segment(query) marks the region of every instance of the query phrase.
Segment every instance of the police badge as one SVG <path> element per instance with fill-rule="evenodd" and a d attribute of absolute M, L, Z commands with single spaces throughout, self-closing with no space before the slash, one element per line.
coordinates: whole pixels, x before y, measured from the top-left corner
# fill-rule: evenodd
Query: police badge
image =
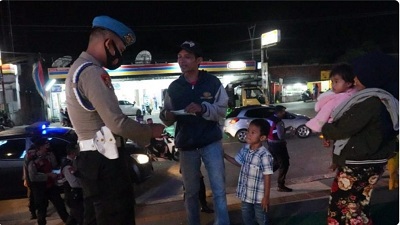
<path fill-rule="evenodd" d="M 105 85 L 110 89 L 114 90 L 113 87 L 112 82 L 111 84 L 111 79 L 109 75 L 110 74 L 102 74 L 101 77 Z"/>

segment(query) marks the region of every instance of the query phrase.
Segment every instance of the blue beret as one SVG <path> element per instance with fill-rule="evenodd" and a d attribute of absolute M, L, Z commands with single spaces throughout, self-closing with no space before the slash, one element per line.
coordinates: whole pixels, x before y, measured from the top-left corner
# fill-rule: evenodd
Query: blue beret
<path fill-rule="evenodd" d="M 110 17 L 106 16 L 99 16 L 95 17 L 92 23 L 92 28 L 98 27 L 103 28 L 109 30 L 113 32 L 118 36 L 119 36 L 126 46 L 128 46 L 132 44 L 136 41 L 136 38 L 134 32 L 128 27 L 122 23 Z"/>

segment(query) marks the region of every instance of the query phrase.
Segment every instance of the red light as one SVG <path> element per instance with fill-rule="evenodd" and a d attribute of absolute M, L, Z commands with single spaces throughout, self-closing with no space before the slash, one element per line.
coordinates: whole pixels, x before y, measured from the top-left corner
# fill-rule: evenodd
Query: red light
<path fill-rule="evenodd" d="M 240 119 L 238 118 L 234 118 L 228 123 L 233 124 L 237 123 Z"/>

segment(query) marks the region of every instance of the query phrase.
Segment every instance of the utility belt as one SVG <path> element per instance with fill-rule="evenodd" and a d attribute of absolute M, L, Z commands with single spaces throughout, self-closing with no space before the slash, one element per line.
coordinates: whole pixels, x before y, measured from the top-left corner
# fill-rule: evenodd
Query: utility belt
<path fill-rule="evenodd" d="M 80 140 L 79 143 L 80 150 L 81 152 L 86 151 L 97 151 L 104 156 L 109 159 L 117 159 L 119 156 L 118 151 L 118 147 L 121 147 L 122 143 L 122 137 L 118 136 L 114 136 L 109 128 L 105 126 L 103 126 L 98 132 L 97 130 L 95 137 L 92 139 L 84 140 Z"/>

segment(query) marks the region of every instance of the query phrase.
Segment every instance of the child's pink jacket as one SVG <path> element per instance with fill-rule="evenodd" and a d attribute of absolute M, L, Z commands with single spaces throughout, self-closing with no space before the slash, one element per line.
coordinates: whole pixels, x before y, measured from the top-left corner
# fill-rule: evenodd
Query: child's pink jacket
<path fill-rule="evenodd" d="M 317 101 L 315 105 L 315 110 L 317 113 L 317 115 L 305 124 L 308 127 L 315 132 L 321 132 L 321 129 L 323 125 L 327 122 L 332 122 L 332 120 L 331 116 L 334 109 L 341 103 L 349 99 L 356 91 L 354 88 L 349 88 L 346 92 L 340 93 L 335 94 L 333 91 L 329 91 L 325 92 L 319 96 Z"/>

